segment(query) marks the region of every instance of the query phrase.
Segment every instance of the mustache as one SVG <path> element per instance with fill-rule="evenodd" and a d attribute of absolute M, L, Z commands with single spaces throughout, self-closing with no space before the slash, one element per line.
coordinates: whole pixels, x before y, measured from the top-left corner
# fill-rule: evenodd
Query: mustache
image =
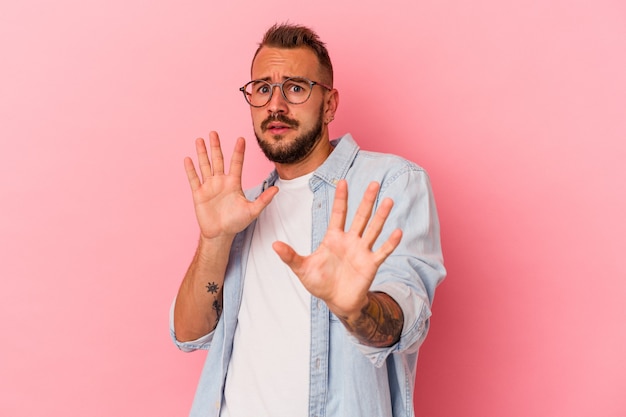
<path fill-rule="evenodd" d="M 267 126 L 271 123 L 276 121 L 284 124 L 292 128 L 296 128 L 299 126 L 299 122 L 297 120 L 291 119 L 281 113 L 273 113 L 261 123 L 261 130 L 263 131 L 267 130 Z"/>

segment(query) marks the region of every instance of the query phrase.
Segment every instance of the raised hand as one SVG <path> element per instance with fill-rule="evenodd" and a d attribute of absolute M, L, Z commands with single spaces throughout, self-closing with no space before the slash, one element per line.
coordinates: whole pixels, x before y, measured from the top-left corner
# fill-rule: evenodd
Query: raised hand
<path fill-rule="evenodd" d="M 331 311 L 341 319 L 349 330 L 365 343 L 382 346 L 391 344 L 399 335 L 402 325 L 402 313 L 398 305 L 386 294 L 368 292 L 379 267 L 400 243 L 402 232 L 398 229 L 394 230 L 384 243 L 373 252 L 372 247 L 380 234 L 393 205 L 392 199 L 384 199 L 372 217 L 372 212 L 380 186 L 374 182 L 369 185 L 357 210 L 350 228 L 345 232 L 348 195 L 347 182 L 343 180 L 338 183 L 327 233 L 317 250 L 308 256 L 300 256 L 290 246 L 283 242 L 274 242 L 273 247 L 279 256 L 297 275 L 306 289 L 313 295 L 325 301 Z M 387 334 L 377 334 L 382 330 Z"/>
<path fill-rule="evenodd" d="M 269 203 L 278 190 L 274 187 L 269 187 L 254 201 L 248 201 L 242 190 L 241 177 L 244 157 L 245 143 L 244 138 L 237 138 L 228 174 L 224 169 L 224 159 L 217 133 L 212 131 L 209 136 L 210 150 L 210 159 L 203 139 L 196 139 L 196 149 L 200 173 L 199 177 L 191 158 L 185 158 L 184 165 L 192 192 L 196 215 L 200 228 L 201 236 L 196 253 L 179 288 L 174 311 L 174 326 L 177 339 L 181 341 L 190 341 L 207 334 L 217 325 L 223 307 L 223 290 L 226 267 L 229 258 L 230 248 L 235 234 L 241 231 L 251 223 Z"/>
<path fill-rule="evenodd" d="M 237 139 L 231 160 L 229 172 L 225 174 L 225 164 L 218 134 L 212 131 L 209 135 L 210 159 L 204 140 L 200 138 L 196 140 L 196 150 L 200 174 L 199 176 L 191 158 L 185 158 L 184 165 L 192 192 L 196 216 L 199 224 L 202 238 L 211 239 L 221 237 L 231 237 L 241 231 L 251 223 L 269 203 L 278 190 L 274 187 L 270 187 L 266 190 L 254 201 L 247 200 L 243 192 L 241 180 L 245 148 L 245 141 L 241 137 Z"/>

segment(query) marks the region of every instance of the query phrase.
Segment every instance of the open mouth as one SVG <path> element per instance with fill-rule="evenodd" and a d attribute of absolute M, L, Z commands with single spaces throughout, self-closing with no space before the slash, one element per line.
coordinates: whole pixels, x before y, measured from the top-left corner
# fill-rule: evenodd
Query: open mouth
<path fill-rule="evenodd" d="M 278 114 L 270 117 L 262 122 L 261 127 L 262 131 L 267 131 L 275 135 L 279 135 L 284 133 L 291 129 L 298 127 L 298 122 L 290 119 L 283 115 Z"/>
<path fill-rule="evenodd" d="M 285 132 L 291 128 L 289 125 L 279 122 L 273 122 L 268 124 L 266 130 L 273 134 L 281 134 Z"/>

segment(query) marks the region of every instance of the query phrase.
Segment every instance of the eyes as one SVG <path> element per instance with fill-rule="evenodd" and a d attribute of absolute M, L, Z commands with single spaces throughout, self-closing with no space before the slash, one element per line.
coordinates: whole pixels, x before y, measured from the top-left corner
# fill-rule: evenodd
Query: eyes
<path fill-rule="evenodd" d="M 272 84 L 261 80 L 253 82 L 253 87 L 250 93 L 254 95 L 261 95 L 259 96 L 269 95 L 272 93 L 272 89 L 276 86 L 280 87 L 285 95 L 290 96 L 305 96 L 309 94 L 311 87 L 311 82 L 307 80 L 299 78 L 289 78 L 282 83 Z"/>
<path fill-rule="evenodd" d="M 243 93 L 244 97 L 249 104 L 254 107 L 262 107 L 269 103 L 274 92 L 274 88 L 278 87 L 281 94 L 288 103 L 295 104 L 301 104 L 307 101 L 310 97 L 313 86 L 318 85 L 328 90 L 332 90 L 332 87 L 327 86 L 303 77 L 292 77 L 286 79 L 281 83 L 271 83 L 265 80 L 254 80 L 249 82 L 239 89 Z"/>

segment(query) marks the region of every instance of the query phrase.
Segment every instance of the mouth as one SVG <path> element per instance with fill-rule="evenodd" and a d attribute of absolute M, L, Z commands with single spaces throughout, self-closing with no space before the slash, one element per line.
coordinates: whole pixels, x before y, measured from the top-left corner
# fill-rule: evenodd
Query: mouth
<path fill-rule="evenodd" d="M 291 129 L 291 127 L 283 123 L 277 122 L 273 122 L 268 124 L 265 130 L 268 131 L 274 135 L 277 135 L 282 134 Z"/>
<path fill-rule="evenodd" d="M 298 122 L 290 119 L 283 115 L 279 114 L 268 118 L 261 125 L 261 130 L 264 132 L 268 132 L 274 135 L 281 135 L 287 132 L 288 130 L 298 128 Z"/>

